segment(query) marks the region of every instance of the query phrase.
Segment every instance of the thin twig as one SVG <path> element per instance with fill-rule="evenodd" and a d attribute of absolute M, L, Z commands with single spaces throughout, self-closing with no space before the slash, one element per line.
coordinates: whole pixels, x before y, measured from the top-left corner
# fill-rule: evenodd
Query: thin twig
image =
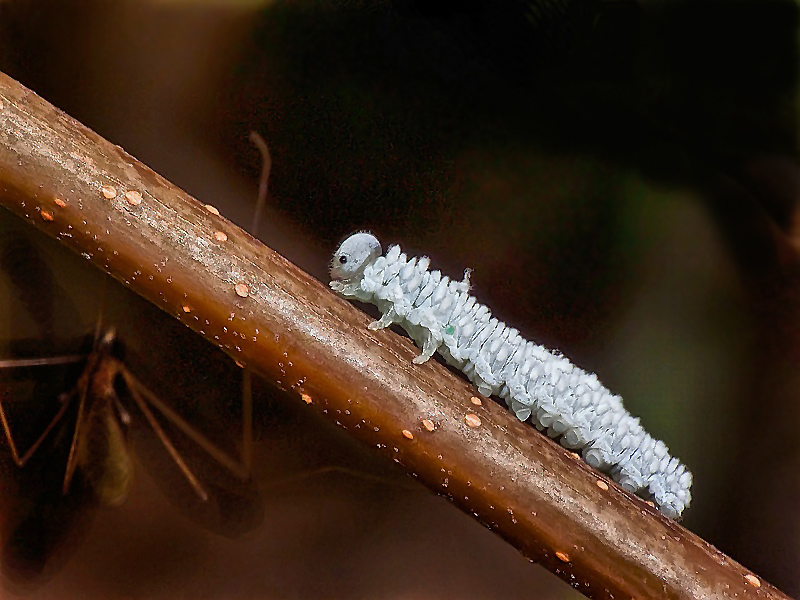
<path fill-rule="evenodd" d="M 262 166 L 259 184 L 258 196 L 252 223 L 251 233 L 254 237 L 258 237 L 258 228 L 263 210 L 266 204 L 266 200 L 268 195 L 268 183 L 271 172 L 272 162 L 270 152 L 267 143 L 260 134 L 255 131 L 251 131 L 249 137 L 251 141 L 258 149 L 262 157 Z"/>

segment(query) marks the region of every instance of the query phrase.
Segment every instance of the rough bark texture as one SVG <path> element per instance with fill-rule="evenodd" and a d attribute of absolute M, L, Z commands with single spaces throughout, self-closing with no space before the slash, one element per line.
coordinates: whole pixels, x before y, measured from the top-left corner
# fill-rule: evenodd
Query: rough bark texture
<path fill-rule="evenodd" d="M 410 342 L 389 331 L 373 333 L 365 329 L 370 318 L 280 256 L 131 157 L 6 76 L 0 74 L 0 201 L 5 207 L 57 239 L 282 388 L 295 390 L 298 398 L 386 456 L 398 462 L 434 491 L 448 496 L 463 510 L 468 511 L 531 559 L 542 564 L 591 598 L 703 598 L 786 597 L 696 536 L 627 493 L 493 402 L 472 405 L 473 388 L 435 362 L 414 366 L 410 360 L 417 352 Z"/>

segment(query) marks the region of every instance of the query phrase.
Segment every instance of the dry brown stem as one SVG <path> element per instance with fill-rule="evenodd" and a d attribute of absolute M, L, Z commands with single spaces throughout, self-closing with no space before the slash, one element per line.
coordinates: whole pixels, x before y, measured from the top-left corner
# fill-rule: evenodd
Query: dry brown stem
<path fill-rule="evenodd" d="M 369 332 L 366 315 L 270 249 L 124 152 L 0 73 L 0 201 L 8 209 L 60 241 L 281 388 L 297 391 L 297 398 L 400 465 L 431 489 L 447 496 L 533 560 L 537 561 L 592 598 L 781 598 L 785 596 L 688 531 L 630 495 L 493 402 L 471 403 L 472 387 L 432 360 L 421 367 L 410 364 L 416 352 L 411 343 L 390 331 Z"/>

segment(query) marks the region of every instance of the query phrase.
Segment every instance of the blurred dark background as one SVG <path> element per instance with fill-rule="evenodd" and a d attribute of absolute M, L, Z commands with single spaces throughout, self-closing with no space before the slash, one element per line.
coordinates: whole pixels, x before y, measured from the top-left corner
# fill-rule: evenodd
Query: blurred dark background
<path fill-rule="evenodd" d="M 330 255 L 340 240 L 355 229 L 368 229 L 453 275 L 474 267 L 474 293 L 503 319 L 597 375 L 695 473 L 694 499 L 683 524 L 791 595 L 800 593 L 800 422 L 800 299 L 797 143 L 797 5 L 792 1 L 465 0 L 127 1 L 0 0 L 0 68 L 241 226 L 250 227 L 261 160 L 247 136 L 254 129 L 269 142 L 273 159 L 269 204 L 258 234 L 267 244 L 324 282 Z M 59 493 L 70 432 L 56 434 L 22 471 L 0 443 L 0 589 L 34 598 L 127 597 L 286 598 L 290 597 L 571 598 L 578 595 L 552 575 L 529 563 L 491 533 L 265 383 L 255 383 L 255 481 L 240 484 L 187 442 L 181 448 L 212 492 L 209 504 L 199 503 L 140 418 L 131 429 L 138 479 L 122 507 L 98 508 L 80 474 L 66 498 Z M 0 350 L 8 359 L 87 350 L 98 318 L 117 329 L 129 369 L 223 448 L 235 454 L 240 433 L 241 379 L 239 367 L 198 337 L 11 216 L 0 213 Z M 0 372 L 1 390 L 21 446 L 28 446 L 58 407 L 57 394 L 75 385 L 76 369 L 44 367 Z"/>

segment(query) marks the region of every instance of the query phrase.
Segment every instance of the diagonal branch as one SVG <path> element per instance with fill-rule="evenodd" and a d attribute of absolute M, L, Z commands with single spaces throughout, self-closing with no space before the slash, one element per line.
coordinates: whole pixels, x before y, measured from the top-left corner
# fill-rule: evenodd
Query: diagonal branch
<path fill-rule="evenodd" d="M 417 352 L 408 341 L 388 331 L 372 333 L 367 330 L 368 317 L 277 254 L 125 153 L 9 78 L 0 73 L 0 203 L 77 252 L 275 384 L 296 389 L 299 398 L 359 439 L 400 464 L 431 489 L 447 496 L 533 560 L 538 561 L 591 598 L 687 598 L 740 597 L 782 598 L 786 597 L 682 527 L 666 519 L 494 403 L 471 404 L 472 388 L 434 361 L 418 367 L 410 363 Z"/>

